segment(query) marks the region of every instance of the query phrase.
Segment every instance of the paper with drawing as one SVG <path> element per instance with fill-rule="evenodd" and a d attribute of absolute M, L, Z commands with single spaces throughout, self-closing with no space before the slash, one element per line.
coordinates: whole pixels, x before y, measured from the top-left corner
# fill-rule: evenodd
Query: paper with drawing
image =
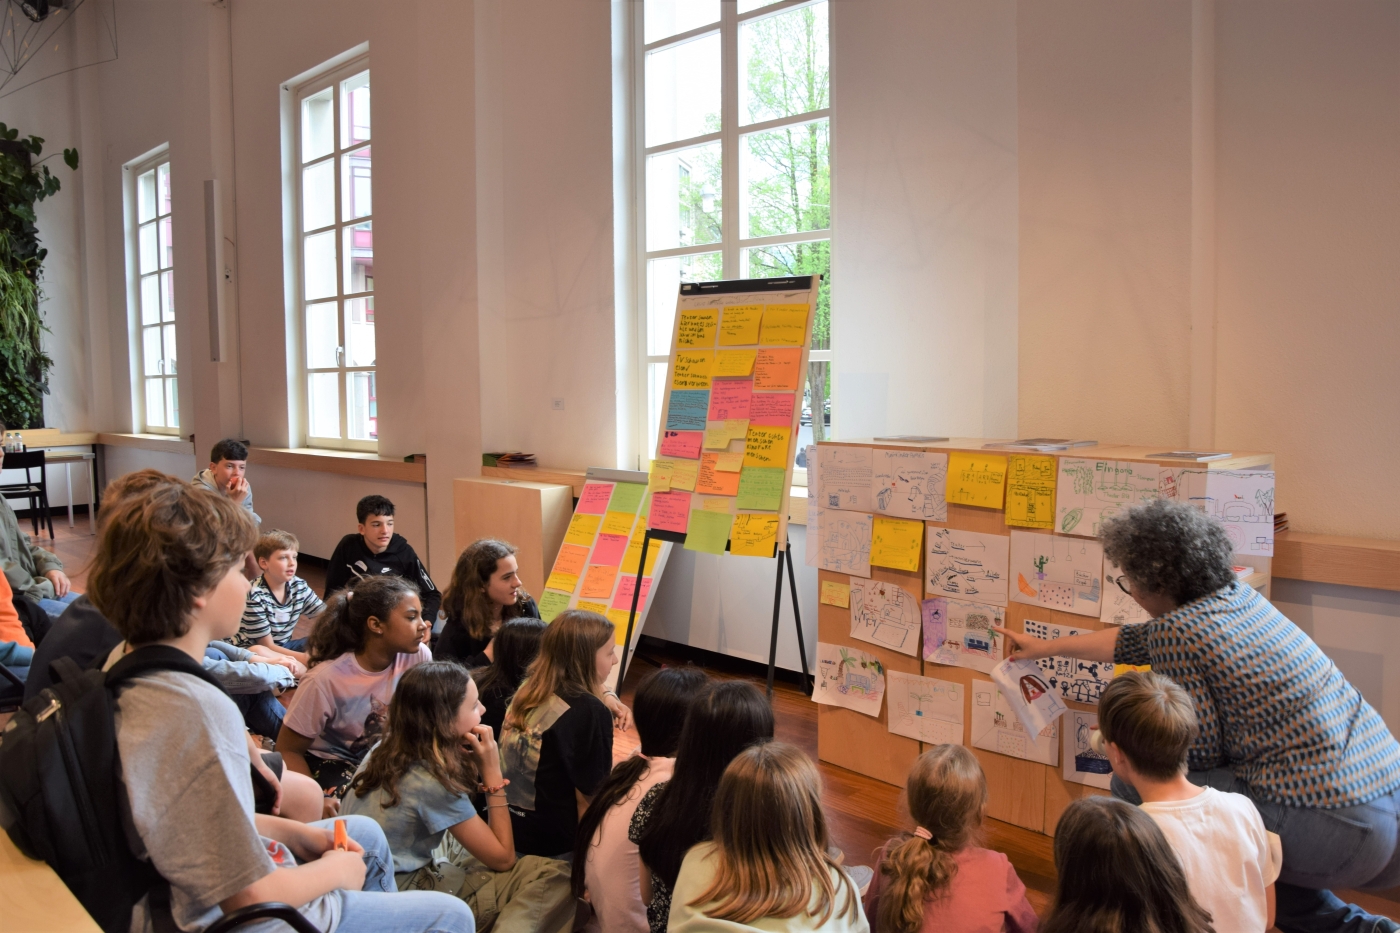
<path fill-rule="evenodd" d="M 1108 461 L 1066 457 L 1059 460 L 1056 489 L 1056 513 L 1055 530 L 1064 534 L 1095 537 L 1103 520 L 1133 505 L 1158 498 L 1162 493 L 1160 487 L 1160 469 L 1156 464 L 1125 461 Z"/>
<path fill-rule="evenodd" d="M 919 600 L 897 584 L 853 577 L 850 582 L 849 599 L 852 637 L 888 648 L 917 658 L 921 623 Z"/>
<path fill-rule="evenodd" d="M 818 565 L 820 569 L 866 577 L 870 576 L 870 556 L 873 523 L 871 515 L 818 508 L 819 544 Z"/>
<path fill-rule="evenodd" d="M 1005 606 L 1007 602 L 1007 586 L 1009 563 L 1008 540 L 1006 536 L 985 534 L 929 525 L 926 530 L 926 592 L 930 595 L 942 595 Z"/>
<path fill-rule="evenodd" d="M 964 717 L 964 688 L 962 684 L 891 670 L 888 674 L 888 732 L 906 736 L 930 744 L 962 744 Z"/>
<path fill-rule="evenodd" d="M 1105 557 L 1104 564 L 1103 603 L 1100 618 L 1104 623 L 1120 625 L 1150 621 L 1151 615 L 1145 610 L 1126 592 L 1117 584 L 1122 575 L 1121 569 Z"/>
<path fill-rule="evenodd" d="M 1097 727 L 1097 713 L 1069 710 L 1063 719 L 1064 747 L 1063 778 L 1068 781 L 1106 789 L 1110 787 L 1112 771 L 1109 761 L 1103 754 L 1093 749 L 1089 737 Z"/>
<path fill-rule="evenodd" d="M 872 481 L 873 510 L 884 515 L 909 519 L 947 521 L 947 508 L 945 494 L 948 454 L 913 450 L 894 450 L 880 449 L 873 451 Z"/>
<path fill-rule="evenodd" d="M 1191 504 L 1205 512 L 1224 526 L 1237 554 L 1272 557 L 1274 549 L 1274 507 L 1275 473 L 1271 471 L 1181 470 L 1178 479 L 1178 494 Z"/>
<path fill-rule="evenodd" d="M 1114 675 L 1114 666 L 1111 661 L 1095 662 L 1064 656 L 1055 656 L 1036 660 L 1051 687 L 1058 692 L 1062 699 L 1087 704 L 1096 704 L 1102 692 Z M 1093 631 L 1026 619 L 1023 623 L 1025 633 L 1039 639 L 1050 640 L 1089 633 Z"/>
<path fill-rule="evenodd" d="M 971 734 L 973 746 L 1013 757 L 1039 762 L 1052 766 L 1057 765 L 1059 760 L 1058 720 L 1052 722 L 1037 733 L 1029 733 L 995 683 L 974 679 L 972 683 Z"/>
<path fill-rule="evenodd" d="M 1004 610 L 1000 607 L 941 597 L 934 597 L 923 601 L 921 609 L 924 640 L 923 658 L 934 663 L 963 667 L 987 673 L 1002 659 L 1003 639 L 992 627 L 1004 627 Z"/>
<path fill-rule="evenodd" d="M 817 646 L 817 674 L 813 700 L 819 704 L 843 707 L 874 717 L 879 715 L 885 689 L 884 665 L 874 655 L 858 650 L 819 642 Z"/>
<path fill-rule="evenodd" d="M 866 447 L 840 447 L 823 445 L 817 447 L 817 467 L 821 508 L 873 512 L 872 480 L 873 474 L 873 449 Z"/>
<path fill-rule="evenodd" d="M 1103 563 L 1102 545 L 1095 540 L 1012 530 L 1010 535 L 1011 599 L 1016 602 L 1037 605 L 1097 618 L 1101 611 L 1103 583 L 1102 577 Z"/>

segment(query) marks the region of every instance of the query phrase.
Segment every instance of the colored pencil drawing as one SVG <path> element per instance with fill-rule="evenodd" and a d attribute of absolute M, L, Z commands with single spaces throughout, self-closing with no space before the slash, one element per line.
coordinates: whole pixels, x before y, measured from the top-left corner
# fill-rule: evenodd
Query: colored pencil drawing
<path fill-rule="evenodd" d="M 885 674 L 883 664 L 874 655 L 858 650 L 819 642 L 817 648 L 817 680 L 813 700 L 819 704 L 838 706 L 873 716 L 879 715 L 885 689 Z"/>
<path fill-rule="evenodd" d="M 1275 475 L 1273 471 L 1181 470 L 1179 477 L 1179 495 L 1223 525 L 1237 553 L 1258 556 L 1272 556 L 1274 547 L 1274 507 Z"/>
<path fill-rule="evenodd" d="M 1063 777 L 1068 781 L 1106 789 L 1110 788 L 1112 769 L 1106 756 L 1092 747 L 1091 735 L 1097 728 L 1097 713 L 1069 710 L 1064 719 L 1065 746 L 1064 750 Z"/>
<path fill-rule="evenodd" d="M 885 647 L 917 658 L 921 623 L 919 600 L 897 584 L 880 581 L 851 578 L 849 594 L 849 602 L 851 617 L 851 637 Z"/>
<path fill-rule="evenodd" d="M 1006 536 L 985 534 L 929 525 L 926 530 L 926 588 L 929 595 L 936 594 L 1004 606 L 1007 602 L 1008 552 L 1009 541 Z"/>
<path fill-rule="evenodd" d="M 1101 544 L 1095 540 L 1012 530 L 1010 537 L 1011 600 L 1015 602 L 1047 606 L 1054 609 L 1096 617 L 1100 616 L 1103 590 L 1103 557 Z"/>
<path fill-rule="evenodd" d="M 1056 487 L 1056 519 L 1054 527 L 1057 532 L 1088 537 L 1096 536 L 1103 521 L 1135 504 L 1152 500 L 1161 496 L 1159 468 L 1156 464 L 1127 461 L 1109 461 L 1060 457 Z"/>
<path fill-rule="evenodd" d="M 991 629 L 1004 626 L 1004 610 L 1000 607 L 935 596 L 922 603 L 924 638 L 923 658 L 934 663 L 963 667 L 987 673 L 1002 659 L 1003 646 L 1002 637 Z"/>
<path fill-rule="evenodd" d="M 1052 721 L 1035 735 L 1031 734 L 994 683 L 975 679 L 972 683 L 971 736 L 973 746 L 1001 754 L 1054 766 L 1059 763 L 1059 720 Z"/>
<path fill-rule="evenodd" d="M 876 512 L 894 517 L 923 520 L 945 521 L 947 516 L 945 493 L 948 459 L 947 454 L 912 450 L 882 450 L 874 450 L 872 479 L 874 498 L 873 507 Z"/>
<path fill-rule="evenodd" d="M 1114 675 L 1112 662 L 1094 662 L 1066 656 L 1054 656 L 1049 658 L 1037 659 L 1036 663 L 1044 673 L 1049 685 L 1058 692 L 1062 699 L 1087 704 L 1096 704 L 1102 692 Z M 1025 634 L 1044 640 L 1050 640 L 1082 634 L 1089 634 L 1092 630 L 1074 628 L 1027 619 L 1023 622 Z"/>
<path fill-rule="evenodd" d="M 964 688 L 961 684 L 891 670 L 887 673 L 889 704 L 888 731 L 931 744 L 962 744 L 964 717 Z"/>

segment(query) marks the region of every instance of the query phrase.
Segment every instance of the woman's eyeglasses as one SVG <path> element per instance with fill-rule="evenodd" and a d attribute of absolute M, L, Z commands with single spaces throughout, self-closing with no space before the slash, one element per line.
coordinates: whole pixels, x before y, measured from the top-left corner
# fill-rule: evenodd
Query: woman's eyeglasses
<path fill-rule="evenodd" d="M 1125 576 L 1120 574 L 1119 576 L 1115 578 L 1115 583 L 1122 592 L 1130 596 L 1132 595 L 1130 587 Z"/>

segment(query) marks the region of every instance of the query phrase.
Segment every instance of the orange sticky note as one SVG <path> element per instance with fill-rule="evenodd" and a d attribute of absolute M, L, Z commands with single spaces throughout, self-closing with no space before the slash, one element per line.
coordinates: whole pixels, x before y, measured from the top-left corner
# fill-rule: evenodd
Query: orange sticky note
<path fill-rule="evenodd" d="M 588 569 L 580 596 L 584 598 L 597 599 L 609 599 L 612 595 L 618 568 L 596 565 L 591 565 Z"/>
<path fill-rule="evenodd" d="M 674 368 L 671 375 L 671 389 L 691 390 L 706 389 L 711 388 L 711 374 L 714 358 L 714 351 L 678 350 L 675 356 Z M 703 403 L 708 408 L 707 399 Z"/>
<path fill-rule="evenodd" d="M 763 348 L 758 351 L 754 369 L 754 389 L 759 390 L 779 390 L 796 391 L 801 388 L 801 374 L 800 369 L 802 352 L 802 348 Z"/>
<path fill-rule="evenodd" d="M 717 471 L 718 454 L 708 452 L 702 455 L 695 490 L 697 494 L 733 496 L 737 496 L 740 473 Z"/>
<path fill-rule="evenodd" d="M 802 346 L 806 340 L 806 326 L 809 310 L 807 305 L 767 305 L 764 312 L 760 335 L 760 344 L 772 345 Z"/>
<path fill-rule="evenodd" d="M 563 544 L 553 567 L 553 572 L 570 574 L 578 576 L 583 575 L 587 562 L 588 548 L 569 544 Z"/>
<path fill-rule="evenodd" d="M 740 305 L 725 307 L 722 312 L 719 329 L 719 344 L 723 346 L 750 345 L 758 343 L 759 331 L 763 313 L 763 305 Z"/>

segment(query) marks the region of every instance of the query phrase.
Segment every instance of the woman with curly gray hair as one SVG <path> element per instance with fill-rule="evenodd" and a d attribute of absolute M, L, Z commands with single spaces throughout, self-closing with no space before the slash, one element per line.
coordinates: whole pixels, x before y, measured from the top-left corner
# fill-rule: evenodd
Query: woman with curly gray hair
<path fill-rule="evenodd" d="M 1122 568 L 1120 584 L 1153 619 L 1048 642 L 1003 629 L 1018 658 L 1035 659 L 1057 655 L 1151 667 L 1189 691 L 1201 728 L 1188 756 L 1188 777 L 1194 784 L 1250 796 L 1268 828 L 1283 839 L 1284 865 L 1276 887 L 1278 928 L 1288 931 L 1400 931 L 1400 925 L 1339 900 L 1330 887 L 1388 889 L 1400 883 L 1400 747 L 1376 712 L 1310 638 L 1232 571 L 1233 549 L 1223 527 L 1189 504 L 1159 500 L 1134 507 L 1106 522 L 1100 532 L 1106 558 Z M 1112 787 L 1115 796 L 1140 804 L 1138 791 L 1115 776 Z"/>

